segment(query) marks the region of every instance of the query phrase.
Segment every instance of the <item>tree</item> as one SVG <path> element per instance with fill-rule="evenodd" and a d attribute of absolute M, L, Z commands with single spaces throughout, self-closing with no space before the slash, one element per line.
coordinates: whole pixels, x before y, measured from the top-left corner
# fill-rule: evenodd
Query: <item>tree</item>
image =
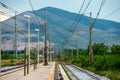
<path fill-rule="evenodd" d="M 79 54 L 82 55 L 88 55 L 88 50 L 87 49 L 85 50 L 81 49 L 80 51 L 79 49 Z"/>
<path fill-rule="evenodd" d="M 120 54 L 120 45 L 114 45 L 110 48 L 111 50 L 111 54 Z"/>
<path fill-rule="evenodd" d="M 108 48 L 109 47 L 103 44 L 105 43 L 95 43 L 92 47 L 94 55 L 95 54 L 101 55 L 107 53 Z"/>

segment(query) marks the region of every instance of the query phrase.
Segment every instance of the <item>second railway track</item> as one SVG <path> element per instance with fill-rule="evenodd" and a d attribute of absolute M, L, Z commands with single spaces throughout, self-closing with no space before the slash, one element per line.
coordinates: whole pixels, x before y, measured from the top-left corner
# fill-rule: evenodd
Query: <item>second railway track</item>
<path fill-rule="evenodd" d="M 74 80 L 109 80 L 107 77 L 98 75 L 93 73 L 93 72 L 88 71 L 73 65 L 68 64 L 64 64 L 65 67 L 68 71 L 73 79 Z"/>

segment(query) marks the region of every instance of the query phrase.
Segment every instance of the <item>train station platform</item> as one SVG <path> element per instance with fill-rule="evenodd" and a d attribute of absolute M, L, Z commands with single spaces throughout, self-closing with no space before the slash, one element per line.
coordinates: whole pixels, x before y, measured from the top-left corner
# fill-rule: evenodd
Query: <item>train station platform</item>
<path fill-rule="evenodd" d="M 18 70 L 11 73 L 6 74 L 1 76 L 0 79 L 1 80 L 54 80 L 54 72 L 55 62 L 52 62 L 50 63 L 46 66 L 42 65 L 44 64 L 42 63 L 39 64 L 39 68 L 35 70 L 33 70 L 33 66 L 30 67 L 30 73 L 25 76 L 24 75 L 24 69 Z"/>
<path fill-rule="evenodd" d="M 63 79 L 64 80 L 69 80 L 67 77 L 67 76 L 62 67 L 59 63 L 58 66 L 58 68 L 56 69 L 56 63 L 57 62 L 51 62 L 46 66 L 44 66 L 43 63 L 41 63 L 39 64 L 39 68 L 35 69 L 34 71 L 33 66 L 32 64 L 30 67 L 30 72 L 29 70 L 30 73 L 25 76 L 24 75 L 24 68 L 23 67 L 18 70 L 15 70 L 11 72 L 3 74 L 2 76 L 1 74 L 0 80 L 52 80 L 56 79 L 57 80 L 61 80 L 61 74 Z M 56 70 L 58 71 L 57 75 L 56 73 Z M 54 77 L 57 76 L 57 79 Z"/>

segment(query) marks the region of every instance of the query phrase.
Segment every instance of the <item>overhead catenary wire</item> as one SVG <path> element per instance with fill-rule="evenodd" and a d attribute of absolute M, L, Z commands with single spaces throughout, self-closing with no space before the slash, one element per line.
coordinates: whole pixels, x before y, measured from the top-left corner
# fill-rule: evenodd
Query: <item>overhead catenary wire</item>
<path fill-rule="evenodd" d="M 82 19 L 82 18 L 89 6 L 92 1 L 93 0 L 90 0 L 84 10 L 81 16 L 78 20 L 79 21 L 75 24 L 75 28 L 73 30 L 77 27 L 79 23 Z"/>
<path fill-rule="evenodd" d="M 5 4 L 1 2 L 0 3 L 2 6 L 3 7 L 12 11 L 15 12 L 15 10 L 14 10 Z"/>
<path fill-rule="evenodd" d="M 2 6 L 3 7 L 16 13 L 21 13 L 13 9 L 5 4 L 1 2 L 0 3 Z M 1 23 L 7 25 L 11 27 L 15 27 L 15 26 L 10 25 L 4 22 Z M 17 20 L 21 21 L 25 21 L 23 19 L 19 18 L 17 18 Z M 4 13 L 10 16 L 13 16 L 7 13 Z M 16 15 L 11 18 L 16 19 L 14 17 L 18 15 Z M 14 24 L 13 23 L 13 25 L 14 25 Z"/>
<path fill-rule="evenodd" d="M 102 0 L 101 5 L 100 3 L 100 7 L 95 18 L 94 23 L 93 21 L 92 26 L 93 28 L 95 24 L 97 20 L 97 18 L 98 18 L 103 7 L 106 1 L 107 0 Z"/>
<path fill-rule="evenodd" d="M 78 13 L 75 18 L 73 22 L 70 26 L 70 29 L 68 30 L 72 30 L 72 26 L 73 28 L 75 23 L 76 23 L 77 19 L 79 19 L 80 15 L 79 15 L 84 5 L 85 1 L 86 0 L 84 0 L 81 6 L 79 11 L 78 12 Z M 59 46 L 62 45 L 68 41 L 66 41 L 69 37 L 70 35 L 69 32 L 67 36 L 66 34 L 65 40 L 62 40 L 64 41 L 58 44 Z"/>
<path fill-rule="evenodd" d="M 0 2 L 1 5 L 2 5 L 3 8 L 10 10 L 16 13 L 17 12 L 18 13 L 19 12 L 7 6 L 7 5 L 4 4 L 5 4 Z M 8 26 L 8 27 L 10 27 L 14 29 L 15 27 L 14 24 L 9 24 L 9 23 L 7 23 L 5 21 L 1 23 Z M 17 29 L 17 32 L 20 33 L 21 36 L 24 36 L 25 34 L 23 31 L 21 31 L 19 29 Z M 8 32 L 9 33 L 9 32 L 14 32 L 14 30 L 13 31 L 8 31 L 8 30 L 7 31 L 1 30 L 4 31 L 4 33 Z M 17 37 L 17 40 L 23 39 L 19 36 Z M 23 19 L 20 19 L 20 18 L 19 19 L 17 18 L 17 20 L 21 21 L 21 20 L 24 21 Z M 13 19 L 15 19 L 14 16 Z M 14 39 L 11 39 L 13 41 Z M 15 15 L 15 17 L 17 16 Z M 7 14 L 8 15 L 8 13 Z M 19 28 L 19 27 L 18 27 Z M 19 34 L 18 34 L 19 35 Z M 7 37 L 7 36 L 6 36 Z M 6 38 L 7 39 L 7 38 Z"/>
<path fill-rule="evenodd" d="M 28 0 L 29 3 L 34 14 L 37 21 L 40 27 L 41 25 L 40 20 L 39 19 L 37 15 L 36 16 L 36 11 L 35 11 L 33 6 L 31 2 L 31 0 Z"/>
<path fill-rule="evenodd" d="M 1 14 L 10 18 L 13 16 L 5 12 L 0 11 L 0 15 Z"/>
<path fill-rule="evenodd" d="M 74 25 L 77 20 L 79 19 L 80 15 L 80 13 L 84 5 L 85 1 L 86 0 L 84 0 L 82 4 L 78 13 L 76 16 L 75 20 L 73 22 L 70 27 L 70 31 L 71 29 Z"/>
<path fill-rule="evenodd" d="M 17 13 L 21 13 L 21 12 L 14 9 L 5 4 L 1 2 L 0 3 L 2 6 L 3 7 L 7 9 L 12 11 L 13 12 Z"/>
<path fill-rule="evenodd" d="M 102 18 L 105 19 L 112 15 L 119 10 L 120 10 L 120 8 L 117 8 L 117 9 L 113 11 L 109 14 Z"/>
<path fill-rule="evenodd" d="M 90 0 L 86 6 L 82 14 L 79 18 L 77 23 L 73 26 L 72 27 L 74 28 L 69 30 L 75 30 L 78 24 L 82 18 L 86 11 L 92 1 L 93 0 Z M 71 33 L 67 35 L 66 40 L 65 39 L 61 45 L 64 46 L 68 43 L 69 37 L 72 36 L 73 32 L 71 32 Z M 60 47 L 63 48 L 65 47 Z"/>
<path fill-rule="evenodd" d="M 75 20 L 74 20 L 74 24 L 71 27 L 70 29 L 72 29 L 72 30 L 75 29 L 77 26 L 80 23 L 78 22 L 78 17 L 76 16 Z M 96 23 L 96 21 L 100 14 L 100 11 L 102 10 L 102 7 L 101 6 L 98 12 L 94 21 L 94 25 Z M 111 13 L 109 15 L 105 16 L 106 18 L 110 16 L 114 13 L 114 11 Z M 72 33 L 68 33 L 67 36 L 69 36 L 66 39 L 69 39 L 70 35 L 72 35 Z M 101 4 L 103 6 L 104 3 L 105 3 L 105 0 L 102 0 L 102 3 Z M 79 13 L 80 13 L 80 11 L 83 10 L 80 8 Z M 115 10 L 115 12 L 118 11 L 120 8 L 118 10 Z M 85 3 L 85 0 L 84 0 L 84 3 Z M 59 45 L 61 45 L 61 43 Z M 34 11 L 34 8 L 33 8 Z M 78 16 L 81 17 L 78 15 Z M 67 42 L 67 41 L 65 40 Z M 30 1 L 30 0 L 29 0 Z M 64 40 L 63 40 L 64 41 Z M 67 43 L 66 43 L 67 44 Z M 63 46 L 63 45 L 62 46 Z"/>
<path fill-rule="evenodd" d="M 6 9 L 10 10 L 14 12 L 15 12 L 15 15 L 13 16 L 5 12 L 3 13 L 10 16 L 11 17 L 13 18 L 11 19 L 16 19 L 13 17 L 16 17 L 16 12 L 17 13 L 21 13 L 13 9 L 7 5 L 1 2 L 0 3 L 2 6 L 3 7 Z M 4 20 L 2 23 L 3 24 L 9 26 L 7 27 L 15 28 L 15 27 L 14 23 L 13 25 L 11 25 L 7 23 L 6 24 Z"/>

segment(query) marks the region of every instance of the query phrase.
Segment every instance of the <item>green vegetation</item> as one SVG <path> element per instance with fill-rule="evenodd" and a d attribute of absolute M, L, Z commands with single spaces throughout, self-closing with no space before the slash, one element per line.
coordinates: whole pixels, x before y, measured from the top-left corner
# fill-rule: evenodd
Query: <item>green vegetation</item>
<path fill-rule="evenodd" d="M 12 59 L 16 59 L 15 55 L 13 51 L 1 51 L 1 59 L 4 60 Z M 18 59 L 23 59 L 24 57 L 24 53 L 23 55 L 24 52 L 23 51 L 19 51 L 18 54 L 17 60 Z"/>
<path fill-rule="evenodd" d="M 87 50 L 79 50 L 79 56 L 78 60 L 76 56 L 76 52 L 74 49 L 73 52 L 74 55 L 72 55 L 72 50 L 68 50 L 68 49 L 65 50 L 65 54 L 62 57 L 64 61 L 68 62 L 83 68 L 87 69 L 96 73 L 102 75 L 106 76 L 113 80 L 120 80 L 120 45 L 114 45 L 111 47 L 110 48 L 102 43 L 96 44 L 96 43 L 92 46 L 93 50 L 93 62 L 94 63 L 90 64 L 89 63 L 88 48 Z"/>
<path fill-rule="evenodd" d="M 24 62 L 24 51 L 18 51 L 17 57 L 16 59 L 15 55 L 13 51 L 0 51 L 2 52 L 1 55 L 2 62 L 2 66 L 11 66 L 21 64 L 25 63 Z M 31 51 L 31 56 L 30 54 L 31 58 L 31 62 L 34 62 L 33 59 L 36 59 L 37 55 L 37 53 L 35 56 L 34 52 Z M 44 60 L 41 58 L 38 60 L 41 62 Z M 40 54 L 42 53 L 41 51 Z"/>
<path fill-rule="evenodd" d="M 69 80 L 73 80 L 72 79 L 68 72 L 64 66 L 65 65 L 61 65 L 64 70 L 66 74 L 69 79 Z"/>
<path fill-rule="evenodd" d="M 1 56 L 2 62 L 2 66 L 11 66 L 24 63 L 23 60 L 24 62 L 23 57 L 24 59 L 24 54 L 22 52 L 18 52 L 18 56 L 19 57 L 15 58 L 15 54 L 13 54 L 13 51 L 0 51 L 2 52 Z"/>

